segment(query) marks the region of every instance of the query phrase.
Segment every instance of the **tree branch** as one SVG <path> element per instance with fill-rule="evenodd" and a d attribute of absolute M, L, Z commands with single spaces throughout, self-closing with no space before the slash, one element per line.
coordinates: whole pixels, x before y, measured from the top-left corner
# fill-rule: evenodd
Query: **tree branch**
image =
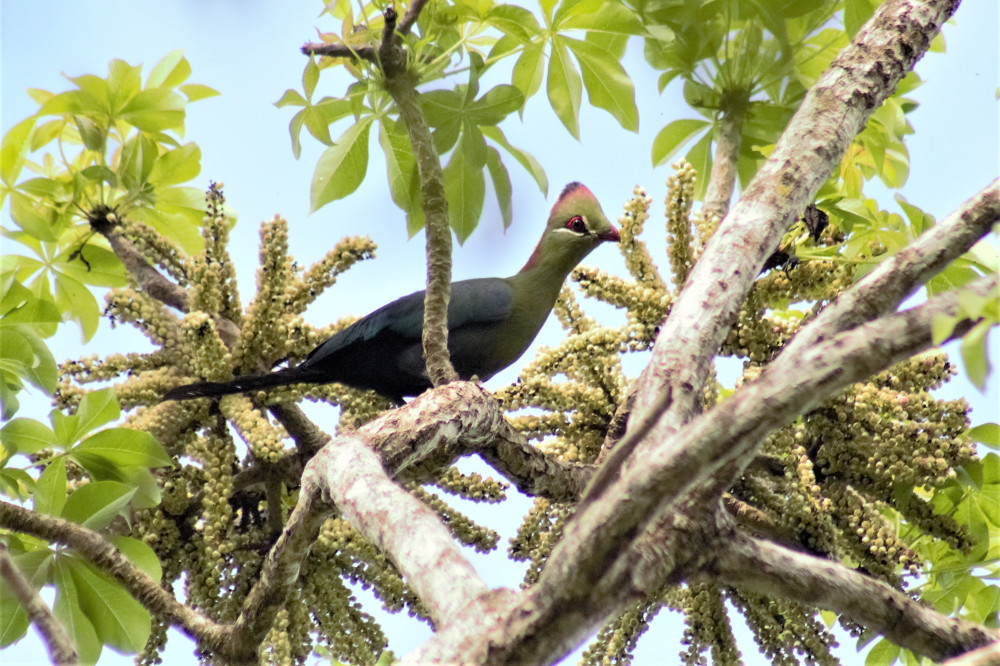
<path fill-rule="evenodd" d="M 405 68 L 406 58 L 402 48 L 394 43 L 399 40 L 394 37 L 395 12 L 390 6 L 385 13 L 386 23 L 379 54 L 385 76 L 385 86 L 399 108 L 400 119 L 406 128 L 413 150 L 420 178 L 423 210 L 425 215 L 427 273 L 422 340 L 428 375 L 433 385 L 438 386 L 456 380 L 458 376 L 451 363 L 447 345 L 448 335 L 447 321 L 451 282 L 451 260 L 452 244 L 443 174 L 438 154 L 418 100 L 415 75 Z"/>
<path fill-rule="evenodd" d="M 603 606 L 611 614 L 638 593 L 650 593 L 667 581 L 682 578 L 686 567 L 704 551 L 706 525 L 690 516 L 719 497 L 726 478 L 738 475 L 753 458 L 757 446 L 773 431 L 844 387 L 931 346 L 931 322 L 936 315 L 955 313 L 958 309 L 957 291 L 937 295 L 921 306 L 882 318 L 838 335 L 799 354 L 779 357 L 755 380 L 649 452 L 641 465 L 631 466 L 609 484 L 601 499 L 581 507 L 566 528 L 531 596 L 512 613 L 506 639 L 490 657 L 501 663 L 540 663 L 555 660 L 572 646 L 570 638 L 595 628 L 579 626 L 588 609 Z M 686 539 L 674 538 L 671 545 L 657 547 L 654 557 L 639 545 L 651 543 L 650 532 L 664 532 L 663 520 L 674 520 L 673 530 L 689 532 Z M 985 297 L 997 288 L 996 275 L 975 281 L 966 287 Z M 704 492 L 703 481 L 711 480 L 716 493 Z M 967 321 L 956 330 L 958 335 L 973 325 Z M 687 543 L 687 553 L 679 549 Z"/>
<path fill-rule="evenodd" d="M 629 461 L 644 461 L 653 442 L 663 441 L 699 411 L 702 388 L 712 366 L 712 359 L 730 329 L 761 267 L 790 225 L 814 197 L 870 115 L 890 96 L 899 82 L 929 46 L 944 21 L 954 12 L 958 0 L 890 0 L 881 6 L 809 91 L 772 153 L 713 236 L 700 260 L 696 263 L 657 338 L 652 359 L 640 378 L 635 414 L 642 417 L 667 385 L 673 386 L 676 399 L 642 449 Z"/>
<path fill-rule="evenodd" d="M 895 310 L 919 285 L 923 284 L 964 253 L 990 231 L 1000 218 L 1000 177 L 965 202 L 941 222 L 925 231 L 911 244 L 885 260 L 820 312 L 817 318 L 796 335 L 783 350 L 781 354 L 794 354 L 842 331 Z"/>
<path fill-rule="evenodd" d="M 31 622 L 35 624 L 41 634 L 50 656 L 52 663 L 62 666 L 76 665 L 79 661 L 75 647 L 62 624 L 55 616 L 28 580 L 18 569 L 10 555 L 7 545 L 0 542 L 0 579 L 4 580 L 16 599 L 25 610 Z"/>
<path fill-rule="evenodd" d="M 747 108 L 748 100 L 744 97 L 740 98 L 732 94 L 728 100 L 728 104 L 724 104 L 719 129 L 715 154 L 702 209 L 705 220 L 714 215 L 720 220 L 724 218 L 729 209 L 730 202 L 735 186 L 740 148 L 742 144 L 742 127 Z"/>
<path fill-rule="evenodd" d="M 833 611 L 878 632 L 897 645 L 938 662 L 1000 639 L 1000 632 L 967 621 L 947 617 L 925 606 L 883 582 L 869 577 L 839 563 L 789 549 L 733 530 L 727 537 L 726 547 L 719 550 L 713 564 L 722 582 L 762 594 L 781 597 L 804 605 Z"/>
<path fill-rule="evenodd" d="M 200 648 L 207 651 L 218 650 L 222 645 L 223 627 L 179 602 L 156 581 L 134 565 L 98 533 L 66 520 L 42 515 L 0 500 L 0 525 L 13 531 L 31 535 L 50 542 L 72 547 L 104 573 L 119 583 L 138 601 L 146 608 L 169 624 L 175 625 L 197 642 Z"/>

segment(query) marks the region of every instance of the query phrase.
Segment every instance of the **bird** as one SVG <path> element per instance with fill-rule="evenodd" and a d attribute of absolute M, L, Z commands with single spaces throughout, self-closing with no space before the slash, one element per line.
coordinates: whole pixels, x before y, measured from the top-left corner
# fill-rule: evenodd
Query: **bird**
<path fill-rule="evenodd" d="M 579 182 L 571 182 L 562 191 L 550 212 L 545 230 L 525 265 L 515 275 L 505 278 L 480 278 L 452 282 L 448 313 L 448 347 L 452 363 L 460 379 L 485 381 L 515 362 L 526 351 L 547 318 L 570 271 L 602 242 L 620 242 L 619 231 L 607 218 L 594 194 Z M 400 298 L 376 310 L 316 346 L 300 364 L 262 375 L 237 377 L 227 382 L 201 382 L 173 388 L 164 395 L 164 401 L 220 396 L 298 383 L 326 384 L 335 382 L 360 389 L 372 390 L 400 405 L 405 397 L 418 395 L 432 386 L 425 367 L 421 338 L 424 312 L 424 290 Z"/>

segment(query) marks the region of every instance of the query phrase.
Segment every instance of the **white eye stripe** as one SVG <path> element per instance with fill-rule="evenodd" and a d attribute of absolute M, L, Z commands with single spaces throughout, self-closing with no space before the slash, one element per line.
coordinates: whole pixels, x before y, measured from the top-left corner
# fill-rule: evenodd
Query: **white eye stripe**
<path fill-rule="evenodd" d="M 552 233 L 567 233 L 577 237 L 581 237 L 589 234 L 585 232 L 577 232 L 570 229 L 563 227 L 558 228 L 554 229 Z"/>

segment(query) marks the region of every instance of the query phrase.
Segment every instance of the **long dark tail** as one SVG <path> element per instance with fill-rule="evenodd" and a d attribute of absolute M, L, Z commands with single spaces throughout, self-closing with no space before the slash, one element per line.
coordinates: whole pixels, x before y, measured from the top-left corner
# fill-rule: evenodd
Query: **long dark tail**
<path fill-rule="evenodd" d="M 240 377 L 228 382 L 202 382 L 190 384 L 173 388 L 164 395 L 163 400 L 184 400 L 203 397 L 214 397 L 304 382 L 317 381 L 317 378 L 302 372 L 295 368 L 291 368 L 264 375 Z"/>

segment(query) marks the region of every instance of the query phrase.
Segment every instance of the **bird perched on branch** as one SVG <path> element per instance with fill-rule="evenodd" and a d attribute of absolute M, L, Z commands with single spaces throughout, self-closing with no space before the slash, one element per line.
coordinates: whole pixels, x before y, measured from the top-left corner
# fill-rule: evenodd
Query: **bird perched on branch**
<path fill-rule="evenodd" d="M 532 342 L 552 309 L 566 276 L 583 258 L 604 241 L 620 241 L 619 231 L 609 222 L 591 191 L 576 181 L 566 186 L 553 206 L 544 233 L 524 267 L 512 277 L 472 279 L 452 283 L 448 314 L 448 347 L 455 370 L 463 380 L 475 376 L 484 381 L 515 362 Z M 298 383 L 340 383 L 360 389 L 370 389 L 397 402 L 431 388 L 424 363 L 421 338 L 424 312 L 424 291 L 419 291 L 385 305 L 319 344 L 300 365 L 259 376 L 242 376 L 227 382 L 202 382 L 174 388 L 164 396 L 165 401 L 224 395 Z"/>

